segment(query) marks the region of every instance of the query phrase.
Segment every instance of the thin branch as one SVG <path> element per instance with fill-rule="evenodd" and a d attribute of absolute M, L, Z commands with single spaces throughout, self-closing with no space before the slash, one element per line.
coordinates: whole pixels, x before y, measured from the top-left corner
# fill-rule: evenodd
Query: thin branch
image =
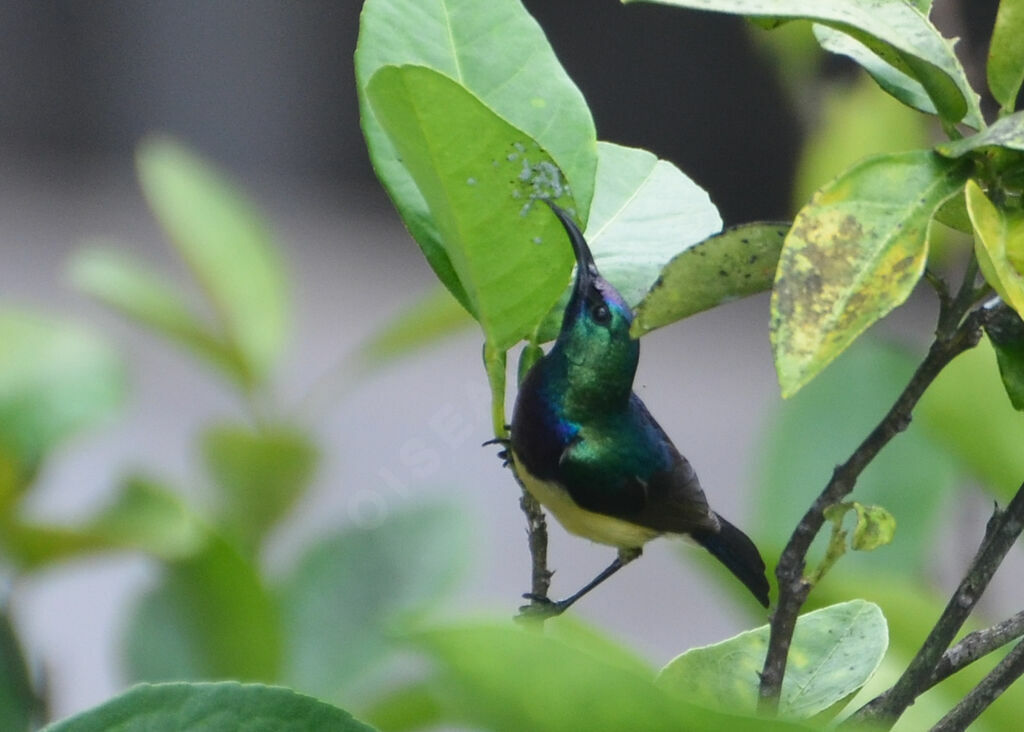
<path fill-rule="evenodd" d="M 1009 618 L 993 626 L 970 633 L 959 642 L 945 652 L 933 671 L 928 688 L 937 684 L 979 659 L 1024 635 L 1024 609 Z"/>
<path fill-rule="evenodd" d="M 527 525 L 528 543 L 532 561 L 531 582 L 531 604 L 543 603 L 543 598 L 547 598 L 552 572 L 547 566 L 547 533 L 545 516 L 538 502 L 524 487 L 519 504 L 527 519 Z"/>
<path fill-rule="evenodd" d="M 880 720 L 895 721 L 917 697 L 932 685 L 931 680 L 945 652 L 987 587 L 992 577 L 1024 528 L 1024 485 L 1021 486 L 1005 510 L 997 509 L 988 524 L 985 535 L 967 572 L 922 646 L 901 677 L 890 689 L 858 710 L 849 720 L 858 722 Z"/>
<path fill-rule="evenodd" d="M 825 509 L 842 500 L 852 491 L 861 473 L 893 437 L 909 427 L 913 409 L 927 388 L 948 363 L 958 355 L 978 344 L 986 314 L 984 310 L 975 310 L 964 320 L 965 311 L 951 312 L 950 306 L 940 308 L 939 327 L 936 338 L 927 355 L 886 415 L 854 452 L 846 462 L 836 468 L 829 482 L 801 519 L 781 555 L 776 570 L 779 587 L 779 599 L 772 616 L 768 651 L 761 674 L 759 707 L 762 712 L 772 712 L 776 710 L 797 617 L 811 589 L 811 585 L 804 576 L 806 556 L 811 544 L 823 525 Z M 954 303 L 961 300 L 959 293 Z"/>
<path fill-rule="evenodd" d="M 999 664 L 945 716 L 932 728 L 932 732 L 955 732 L 966 729 L 997 698 L 1015 681 L 1024 673 L 1024 642 L 1019 642 L 1002 660 Z"/>

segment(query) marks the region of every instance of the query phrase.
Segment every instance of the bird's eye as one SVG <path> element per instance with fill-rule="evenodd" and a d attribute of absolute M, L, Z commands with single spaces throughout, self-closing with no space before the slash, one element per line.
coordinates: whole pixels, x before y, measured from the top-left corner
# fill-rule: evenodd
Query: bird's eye
<path fill-rule="evenodd" d="M 593 309 L 591 314 L 594 321 L 602 325 L 610 322 L 611 318 L 611 314 L 607 306 L 603 304 L 599 304 Z"/>

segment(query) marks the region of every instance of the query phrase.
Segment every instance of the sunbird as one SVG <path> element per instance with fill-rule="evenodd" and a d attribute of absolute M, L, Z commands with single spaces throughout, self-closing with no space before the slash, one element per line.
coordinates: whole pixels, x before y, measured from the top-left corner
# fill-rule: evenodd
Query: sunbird
<path fill-rule="evenodd" d="M 519 388 L 510 429 L 509 452 L 517 474 L 527 490 L 571 533 L 618 549 L 617 557 L 607 568 L 575 594 L 556 602 L 542 598 L 545 614 L 559 614 L 628 563 L 640 556 L 645 543 L 661 535 L 688 535 L 721 562 L 767 607 L 769 591 L 763 559 L 750 537 L 711 509 L 695 472 L 632 389 L 639 356 L 639 342 L 630 335 L 633 312 L 617 290 L 600 275 L 588 245 L 573 219 L 557 205 L 547 202 L 568 234 L 577 261 L 575 278 L 559 335 L 552 348 L 531 367 Z"/>

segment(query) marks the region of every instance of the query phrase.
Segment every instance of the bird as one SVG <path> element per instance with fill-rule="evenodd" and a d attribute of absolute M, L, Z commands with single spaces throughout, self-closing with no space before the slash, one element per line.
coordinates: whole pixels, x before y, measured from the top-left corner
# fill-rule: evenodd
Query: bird
<path fill-rule="evenodd" d="M 575 255 L 576 273 L 560 330 L 552 348 L 531 366 L 518 389 L 505 452 L 523 486 L 570 533 L 618 549 L 614 562 L 576 593 L 560 601 L 526 594 L 535 604 L 525 607 L 545 616 L 558 615 L 639 555 L 648 541 L 663 535 L 686 535 L 707 550 L 747 587 L 761 605 L 769 606 L 769 589 L 763 560 L 755 544 L 745 533 L 711 509 L 692 465 L 679 451 L 632 389 L 639 358 L 639 342 L 629 334 L 634 313 L 618 291 L 600 275 L 586 240 L 570 214 L 546 200 L 567 233 Z"/>

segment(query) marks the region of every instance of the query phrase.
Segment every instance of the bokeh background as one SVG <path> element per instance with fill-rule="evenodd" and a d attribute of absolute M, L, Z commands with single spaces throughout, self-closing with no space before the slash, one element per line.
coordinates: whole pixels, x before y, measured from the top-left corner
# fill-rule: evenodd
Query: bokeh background
<path fill-rule="evenodd" d="M 351 0 L 98 3 L 9 1 L 0 5 L 0 302 L 83 322 L 112 338 L 127 360 L 131 394 L 117 418 L 66 445 L 45 465 L 27 507 L 31 515 L 73 522 L 102 505 L 126 470 L 138 467 L 160 475 L 201 504 L 206 486 L 195 464 L 195 433 L 213 419 L 239 414 L 240 406 L 221 384 L 187 358 L 105 310 L 67 286 L 66 261 L 88 239 L 109 239 L 185 283 L 136 185 L 134 148 L 148 132 L 167 132 L 216 163 L 251 193 L 271 223 L 285 256 L 295 307 L 289 354 L 274 382 L 280 404 L 315 430 L 324 456 L 311 492 L 274 537 L 266 562 L 283 564 L 309 536 L 342 525 L 371 525 L 402 506 L 440 495 L 454 499 L 476 529 L 472 573 L 447 603 L 452 611 L 513 613 L 530 575 L 517 487 L 488 447 L 487 393 L 478 333 L 469 328 L 413 356 L 352 381 L 337 366 L 378 328 L 434 287 L 435 279 L 372 175 L 359 128 L 352 64 L 361 2 Z M 835 88 L 849 94 L 858 82 L 852 70 L 839 59 L 821 59 L 805 76 L 784 75 L 801 44 L 772 41 L 737 19 L 606 0 L 525 1 L 588 100 L 601 138 L 646 148 L 673 162 L 709 191 L 727 223 L 791 217 L 796 195 L 839 171 L 815 143 Z M 767 333 L 767 298 L 757 297 L 719 308 L 645 338 L 637 390 L 698 471 L 715 508 L 758 537 L 759 518 L 749 495 L 757 483 L 760 434 L 778 403 Z M 154 565 L 136 556 L 111 555 L 62 566 L 17 583 L 11 612 L 33 662 L 46 670 L 57 718 L 100 702 L 122 687 L 119 641 L 131 600 L 154 582 Z M 662 663 L 681 649 L 718 640 L 750 626 L 757 611 L 699 569 L 706 557 L 665 541 L 652 543 L 643 559 L 579 605 L 578 612 Z M 935 20 L 947 35 L 960 35 L 962 56 L 976 80 L 996 1 L 937 2 Z M 571 591 L 611 560 L 612 551 L 571 538 L 553 526 L 550 551 L 556 597 Z M 889 338 L 927 338 L 931 301 L 913 301 L 881 329 Z M 826 160 L 807 173 L 809 156 Z M 934 134 L 918 124 L 910 135 Z"/>

